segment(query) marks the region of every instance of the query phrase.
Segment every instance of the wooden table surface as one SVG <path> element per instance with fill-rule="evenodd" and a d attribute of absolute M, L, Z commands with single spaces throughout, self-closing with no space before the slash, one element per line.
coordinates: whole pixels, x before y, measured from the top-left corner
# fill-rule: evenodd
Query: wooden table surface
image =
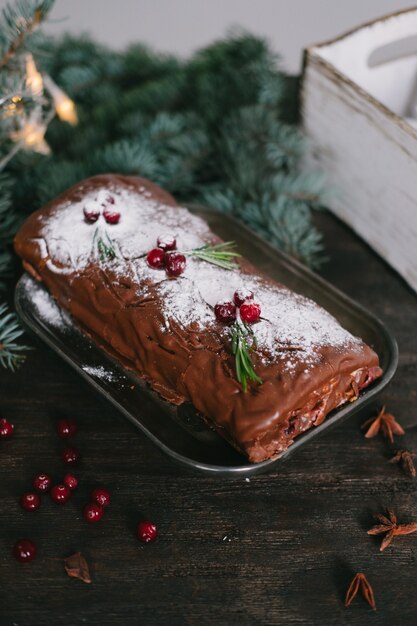
<path fill-rule="evenodd" d="M 373 523 L 372 515 L 389 506 L 395 508 L 401 521 L 417 521 L 417 481 L 407 477 L 397 465 L 387 464 L 391 448 L 381 437 L 366 441 L 358 425 L 375 410 L 377 404 L 314 441 L 273 472 L 246 480 L 186 474 L 122 417 L 48 348 L 38 343 L 18 374 L 0 373 L 0 414 L 15 422 L 15 436 L 0 443 L 0 626 L 104 624 L 139 625 L 253 625 L 264 624 L 405 625 L 417 623 L 417 534 L 397 538 L 385 552 L 379 553 L 380 537 L 369 537 L 365 532 Z M 322 275 L 385 320 L 398 339 L 401 357 L 397 375 L 380 399 L 402 421 L 417 419 L 417 365 L 416 296 L 388 266 L 337 220 L 325 214 L 319 217 L 319 226 L 325 233 L 330 262 L 323 267 Z M 76 418 L 80 430 L 74 441 L 84 456 L 76 472 L 82 484 L 70 502 L 61 508 L 45 497 L 40 510 L 28 514 L 19 507 L 18 496 L 30 487 L 33 475 L 39 471 L 51 472 L 57 481 L 64 471 L 58 452 L 64 446 L 55 433 L 55 421 L 62 416 Z M 80 515 L 92 486 L 107 485 L 114 498 L 102 522 L 89 526 Z M 378 610 L 374 613 L 360 596 L 345 610 L 343 597 L 354 572 L 364 571 L 374 588 Z M 62 558 L 81 550 L 90 564 L 93 581 L 91 586 L 66 576 Z M 31 564 L 21 565 L 10 556 L 13 543 L 20 537 L 30 537 L 38 544 L 38 557 Z M 135 537 L 135 523 L 144 517 L 155 521 L 160 532 L 156 543 L 142 546 Z M 417 451 L 417 428 L 412 428 L 397 444 Z"/>

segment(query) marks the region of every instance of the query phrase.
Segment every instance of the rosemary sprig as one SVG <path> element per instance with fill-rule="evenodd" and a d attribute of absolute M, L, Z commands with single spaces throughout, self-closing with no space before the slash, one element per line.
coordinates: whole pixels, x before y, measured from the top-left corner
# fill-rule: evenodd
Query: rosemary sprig
<path fill-rule="evenodd" d="M 237 246 L 234 242 L 230 241 L 214 245 L 207 244 L 201 247 L 185 252 L 185 254 L 190 256 L 195 257 L 228 270 L 232 270 L 237 268 L 236 258 L 242 256 L 237 252 L 232 250 Z"/>
<path fill-rule="evenodd" d="M 242 384 L 243 390 L 247 392 L 247 383 L 250 381 L 262 384 L 262 379 L 256 374 L 251 360 L 250 353 L 257 345 L 256 338 L 252 329 L 241 320 L 236 320 L 230 330 L 231 334 L 232 352 L 235 357 L 236 376 L 238 381 Z"/>
<path fill-rule="evenodd" d="M 15 314 L 9 312 L 6 304 L 0 305 L 0 365 L 13 371 L 22 364 L 26 357 L 23 353 L 31 348 L 25 345 L 21 345 L 15 342 L 23 334 L 23 330 L 19 325 Z"/>
<path fill-rule="evenodd" d="M 101 261 L 107 260 L 113 260 L 117 255 L 116 249 L 114 243 L 105 229 L 103 237 L 99 232 L 99 228 L 96 228 L 93 239 L 93 248 L 97 247 L 98 254 Z"/>

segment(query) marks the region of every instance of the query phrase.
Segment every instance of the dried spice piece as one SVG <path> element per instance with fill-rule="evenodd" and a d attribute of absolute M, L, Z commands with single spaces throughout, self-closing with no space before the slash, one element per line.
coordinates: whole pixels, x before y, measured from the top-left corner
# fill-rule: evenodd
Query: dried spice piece
<path fill-rule="evenodd" d="M 384 436 L 392 443 L 394 443 L 394 435 L 404 435 L 405 431 L 392 414 L 385 412 L 385 406 L 383 406 L 376 417 L 368 420 L 360 427 L 363 429 L 368 428 L 365 434 L 365 438 L 374 438 L 379 432 L 381 430 Z"/>
<path fill-rule="evenodd" d="M 64 560 L 64 564 L 67 575 L 81 580 L 86 583 L 92 583 L 91 579 L 88 565 L 85 559 L 79 551 Z"/>
<path fill-rule="evenodd" d="M 392 463 L 400 463 L 403 470 L 409 477 L 416 478 L 416 468 L 414 464 L 413 459 L 417 455 L 406 449 L 402 450 L 398 450 L 394 456 L 387 462 Z"/>
<path fill-rule="evenodd" d="M 386 533 L 380 547 L 380 552 L 386 549 L 393 540 L 395 536 L 411 534 L 417 531 L 417 523 L 404 524 L 398 525 L 397 522 L 397 515 L 391 510 L 387 509 L 387 516 L 380 514 L 373 516 L 379 523 L 366 532 L 369 535 L 376 535 Z"/>
<path fill-rule="evenodd" d="M 357 594 L 360 587 L 362 595 L 374 611 L 376 608 L 374 593 L 371 585 L 366 578 L 365 574 L 361 573 L 357 573 L 354 577 L 347 591 L 345 599 L 345 607 L 349 606 Z"/>

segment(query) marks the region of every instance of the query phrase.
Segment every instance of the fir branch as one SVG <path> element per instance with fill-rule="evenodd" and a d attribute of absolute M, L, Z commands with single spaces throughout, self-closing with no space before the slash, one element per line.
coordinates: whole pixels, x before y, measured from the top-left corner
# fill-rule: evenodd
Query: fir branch
<path fill-rule="evenodd" d="M 16 54 L 28 36 L 34 32 L 44 19 L 54 4 L 54 0 L 17 0 L 14 6 L 7 4 L 2 13 L 2 22 L 0 25 L 2 35 L 0 43 L 1 56 L 0 59 L 0 71 L 4 68 Z"/>
<path fill-rule="evenodd" d="M 0 305 L 0 365 L 13 371 L 23 363 L 26 357 L 23 353 L 31 348 L 25 345 L 21 345 L 16 342 L 22 335 L 24 331 L 20 326 L 14 313 L 8 312 L 8 308 L 6 304 Z"/>
<path fill-rule="evenodd" d="M 235 259 L 242 255 L 232 250 L 236 245 L 234 242 L 230 241 L 214 245 L 207 244 L 201 247 L 185 252 L 186 255 L 197 258 L 227 270 L 232 270 L 237 269 L 238 266 Z"/>
<path fill-rule="evenodd" d="M 245 393 L 247 391 L 248 381 L 262 384 L 262 381 L 255 371 L 251 360 L 250 353 L 256 346 L 256 338 L 252 328 L 239 319 L 233 325 L 230 330 L 231 338 L 232 352 L 235 357 L 236 377 L 241 384 Z"/>

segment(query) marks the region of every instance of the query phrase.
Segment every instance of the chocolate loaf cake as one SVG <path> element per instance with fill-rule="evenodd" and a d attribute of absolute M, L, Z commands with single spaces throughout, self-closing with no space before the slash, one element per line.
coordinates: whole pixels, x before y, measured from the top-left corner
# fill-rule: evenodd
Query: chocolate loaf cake
<path fill-rule="evenodd" d="M 173 197 L 147 180 L 116 175 L 100 175 L 79 183 L 28 218 L 16 236 L 15 247 L 27 271 L 44 283 L 59 305 L 69 312 L 86 333 L 108 353 L 142 378 L 168 402 L 176 404 L 191 401 L 204 420 L 254 463 L 276 456 L 287 448 L 299 434 L 321 423 L 332 409 L 357 398 L 358 392 L 382 374 L 376 353 L 360 339 L 351 335 L 328 313 L 312 301 L 261 275 L 229 245 L 213 234 L 203 220 L 177 205 Z"/>

